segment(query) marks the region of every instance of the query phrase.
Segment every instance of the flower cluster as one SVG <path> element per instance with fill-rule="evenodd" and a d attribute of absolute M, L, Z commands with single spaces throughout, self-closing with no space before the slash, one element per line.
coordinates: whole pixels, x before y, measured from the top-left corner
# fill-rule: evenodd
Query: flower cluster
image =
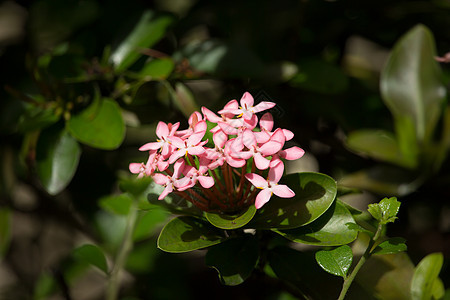
<path fill-rule="evenodd" d="M 304 151 L 298 147 L 283 149 L 285 142 L 293 138 L 294 134 L 289 130 L 278 128 L 273 130 L 274 124 L 272 115 L 267 111 L 259 120 L 256 114 L 274 107 L 276 103 L 264 101 L 254 106 L 254 100 L 250 93 L 245 92 L 239 103 L 235 100 L 228 102 L 218 115 L 202 106 L 202 113 L 194 112 L 189 119 L 189 129 L 178 130 L 180 123 L 170 124 L 159 122 L 156 131 L 157 141 L 148 143 L 139 148 L 140 151 L 148 151 L 149 157 L 146 163 L 130 163 L 129 170 L 140 177 L 151 176 L 155 183 L 163 186 L 164 190 L 157 199 L 161 200 L 173 192 L 191 202 L 204 211 L 218 210 L 224 212 L 231 212 L 253 204 L 259 209 L 268 202 L 273 194 L 287 199 L 296 195 L 288 186 L 278 183 L 284 172 L 284 164 L 282 159 L 293 160 L 303 157 Z M 205 139 L 205 135 L 212 136 L 212 142 Z M 262 177 L 267 172 L 267 178 Z M 207 132 L 208 125 L 211 129 Z"/>

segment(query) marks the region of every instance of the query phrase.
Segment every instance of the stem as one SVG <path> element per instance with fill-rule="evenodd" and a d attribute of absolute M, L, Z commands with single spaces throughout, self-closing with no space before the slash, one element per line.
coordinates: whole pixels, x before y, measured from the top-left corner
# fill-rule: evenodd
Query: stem
<path fill-rule="evenodd" d="M 122 244 L 117 254 L 113 268 L 109 276 L 108 284 L 106 294 L 106 300 L 114 300 L 118 299 L 118 294 L 120 285 L 119 282 L 119 273 L 123 268 L 125 264 L 129 254 L 133 246 L 133 242 L 132 238 L 137 219 L 137 202 L 135 198 L 130 208 L 130 212 L 127 219 L 126 230 L 123 239 Z"/>
<path fill-rule="evenodd" d="M 342 289 L 340 294 L 338 300 L 342 300 L 344 299 L 349 288 L 356 276 L 358 272 L 367 260 L 370 258 L 371 254 L 371 250 L 381 234 L 383 226 L 380 222 L 378 226 L 377 230 L 374 236 L 369 242 L 368 246 L 365 251 L 363 255 L 360 259 L 357 264 L 354 268 L 351 273 L 344 281 Z"/>

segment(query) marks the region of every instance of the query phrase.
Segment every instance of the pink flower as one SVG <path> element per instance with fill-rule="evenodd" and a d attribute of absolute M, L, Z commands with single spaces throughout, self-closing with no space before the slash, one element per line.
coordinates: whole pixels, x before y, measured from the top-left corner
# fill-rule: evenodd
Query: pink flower
<path fill-rule="evenodd" d="M 161 153 L 163 154 L 161 155 L 167 155 L 171 150 L 171 146 L 169 140 L 168 142 L 168 137 L 173 136 L 176 131 L 178 128 L 180 123 L 178 122 L 172 125 L 171 123 L 167 124 L 163 122 L 160 121 L 157 126 L 156 133 L 158 137 L 157 142 L 151 142 L 146 144 L 139 148 L 140 151 L 155 150 L 162 149 Z"/>
<path fill-rule="evenodd" d="M 199 161 L 199 168 L 197 169 L 191 166 L 186 166 L 184 170 L 185 176 L 190 179 L 189 183 L 178 189 L 179 191 L 183 191 L 194 186 L 198 181 L 202 187 L 207 189 L 211 188 L 214 184 L 214 179 L 211 177 L 206 175 L 208 171 L 208 165 L 210 161 L 206 158 L 202 157 Z"/>
<path fill-rule="evenodd" d="M 173 136 L 169 138 L 169 141 L 178 149 L 172 153 L 168 161 L 171 164 L 181 157 L 188 154 L 193 155 L 199 155 L 203 154 L 206 150 L 201 146 L 206 145 L 207 141 L 201 141 L 205 133 L 206 132 L 202 131 L 197 133 L 193 133 L 190 137 L 184 140 L 178 137 Z M 204 122 L 206 121 L 201 121 Z"/>
<path fill-rule="evenodd" d="M 250 173 L 245 175 L 246 179 L 250 181 L 256 188 L 263 189 L 258 194 L 255 200 L 255 206 L 257 209 L 261 208 L 264 204 L 268 202 L 273 194 L 283 198 L 290 198 L 295 196 L 295 194 L 290 188 L 285 185 L 279 185 L 278 183 L 282 176 L 284 171 L 284 166 L 280 163 L 270 169 L 267 180 L 259 175 L 254 173 Z"/>
<path fill-rule="evenodd" d="M 254 100 L 251 94 L 247 92 L 245 92 L 240 101 L 241 106 L 237 109 L 225 109 L 218 112 L 221 113 L 232 113 L 232 114 L 241 116 L 242 115 L 245 120 L 252 120 L 254 114 L 271 108 L 275 106 L 276 104 L 272 102 L 269 102 L 265 101 L 261 102 L 255 106 L 253 106 L 254 104 Z"/>
<path fill-rule="evenodd" d="M 179 159 L 174 165 L 174 171 L 172 176 L 159 173 L 155 173 L 152 177 L 154 182 L 165 187 L 164 191 L 160 195 L 157 200 L 162 200 L 170 193 L 174 191 L 174 188 L 182 188 L 187 182 L 189 178 L 185 178 L 179 179 L 185 166 L 185 163 L 183 159 Z"/>

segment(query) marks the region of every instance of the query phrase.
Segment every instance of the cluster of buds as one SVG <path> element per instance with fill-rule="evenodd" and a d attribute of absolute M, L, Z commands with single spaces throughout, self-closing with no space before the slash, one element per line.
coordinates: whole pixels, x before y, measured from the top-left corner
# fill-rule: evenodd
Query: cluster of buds
<path fill-rule="evenodd" d="M 283 149 L 285 142 L 293 138 L 294 134 L 290 130 L 280 128 L 273 130 L 274 124 L 272 115 L 267 111 L 259 120 L 256 114 L 272 108 L 276 103 L 264 101 L 254 106 L 254 100 L 250 93 L 245 92 L 239 103 L 235 100 L 228 102 L 218 115 L 202 106 L 202 113 L 194 112 L 189 119 L 189 129 L 178 130 L 180 123 L 170 124 L 159 122 L 156 131 L 157 141 L 148 143 L 139 148 L 140 151 L 148 151 L 149 157 L 146 163 L 131 163 L 128 169 L 139 177 L 151 176 L 154 182 L 165 187 L 158 199 L 162 200 L 170 193 L 175 193 L 189 201 L 204 211 L 234 212 L 254 204 L 258 209 L 268 202 L 273 194 L 287 199 L 296 195 L 287 185 L 278 184 L 284 172 L 284 164 L 282 159 L 295 160 L 303 156 L 304 152 L 299 146 Z M 204 139 L 209 124 L 213 143 Z"/>

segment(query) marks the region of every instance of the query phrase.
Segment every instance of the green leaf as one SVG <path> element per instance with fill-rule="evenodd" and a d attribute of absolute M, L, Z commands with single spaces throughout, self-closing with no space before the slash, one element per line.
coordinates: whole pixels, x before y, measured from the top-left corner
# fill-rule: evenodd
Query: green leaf
<path fill-rule="evenodd" d="M 47 192 L 52 195 L 55 195 L 62 191 L 71 181 L 77 169 L 81 152 L 81 148 L 75 139 L 65 130 L 61 130 L 58 128 L 52 128 L 42 132 L 38 141 L 36 152 L 36 168 L 38 177 L 42 185 Z"/>
<path fill-rule="evenodd" d="M 148 190 L 150 185 L 152 181 L 151 177 L 147 177 L 137 178 L 134 176 L 126 178 L 121 178 L 119 182 L 119 187 L 122 192 L 126 192 L 131 194 L 132 195 L 136 198 L 138 198 L 142 197 L 144 193 Z"/>
<path fill-rule="evenodd" d="M 158 238 L 158 248 L 167 252 L 178 253 L 187 252 L 211 246 L 222 242 L 226 239 L 219 230 L 209 224 L 194 217 L 185 216 L 181 216 L 170 221 L 162 230 Z"/>
<path fill-rule="evenodd" d="M 108 268 L 105 256 L 102 250 L 98 247 L 94 245 L 90 244 L 85 244 L 75 249 L 73 252 L 74 257 L 80 260 L 88 263 L 94 266 L 95 266 L 107 274 L 108 272 Z"/>
<path fill-rule="evenodd" d="M 385 198 L 378 203 L 373 204 L 369 204 L 368 212 L 377 220 L 381 222 L 382 224 L 386 224 L 390 222 L 394 222 L 397 218 L 396 216 L 399 210 L 401 204 L 395 196 L 390 198 Z"/>
<path fill-rule="evenodd" d="M 343 277 L 344 279 L 347 277 L 347 273 L 352 263 L 353 258 L 353 254 L 351 249 L 348 245 L 344 245 L 329 251 L 325 250 L 317 251 L 315 256 L 317 263 L 326 271 L 334 275 Z"/>
<path fill-rule="evenodd" d="M 423 258 L 416 268 L 412 279 L 411 286 L 411 300 L 431 300 L 433 294 L 438 293 L 439 295 L 439 291 L 434 291 L 434 288 L 439 288 L 439 284 L 434 283 L 439 279 L 438 277 L 443 264 L 443 257 L 442 253 L 432 253 Z"/>
<path fill-rule="evenodd" d="M 73 116 L 67 123 L 67 127 L 70 133 L 78 140 L 83 143 L 96 148 L 107 150 L 113 150 L 120 146 L 125 136 L 125 125 L 121 113 L 120 108 L 114 100 L 104 98 L 106 99 L 97 99 L 88 107 L 80 113 Z"/>
<path fill-rule="evenodd" d="M 54 108 L 43 108 L 43 107 L 28 103 L 23 103 L 24 110 L 19 119 L 17 123 L 18 130 L 22 132 L 27 132 L 45 128 L 55 123 L 60 119 L 60 115 L 57 115 Z M 42 96 L 39 96 L 32 99 L 38 102 L 44 101 Z"/>
<path fill-rule="evenodd" d="M 225 285 L 232 286 L 238 285 L 244 282 L 251 274 L 257 263 L 259 257 L 258 240 L 252 236 L 246 236 L 244 237 L 235 239 L 231 239 L 210 248 L 207 253 L 205 259 L 206 265 L 214 268 L 218 271 L 220 279 Z"/>
<path fill-rule="evenodd" d="M 152 182 L 149 187 L 148 201 L 152 204 L 163 207 L 174 214 L 178 214 L 195 216 L 199 217 L 203 216 L 203 212 L 198 208 L 188 201 L 178 195 L 171 193 L 162 200 L 158 200 L 159 195 L 162 193 L 165 188 L 162 186 Z"/>
<path fill-rule="evenodd" d="M 230 215 L 214 213 L 208 213 L 210 212 L 205 213 L 206 218 L 210 223 L 216 227 L 223 229 L 236 229 L 246 225 L 252 219 L 256 212 L 256 209 L 254 205 L 250 205 L 247 209 L 236 215 Z"/>
<path fill-rule="evenodd" d="M 405 243 L 406 240 L 402 238 L 396 237 L 395 238 L 391 238 L 381 243 L 373 250 L 372 250 L 371 254 L 392 254 L 400 252 L 403 252 L 407 250 L 407 247 Z"/>
<path fill-rule="evenodd" d="M 188 118 L 193 112 L 198 111 L 199 111 L 199 108 L 194 98 L 193 94 L 186 85 L 178 81 L 175 85 L 175 91 L 172 95 L 173 101 L 174 101 L 176 106 L 184 115 L 184 116 Z"/>
<path fill-rule="evenodd" d="M 152 234 L 153 234 L 160 224 L 167 220 L 168 215 L 167 211 L 159 207 L 153 209 L 142 213 L 139 217 L 134 230 L 133 235 L 133 241 L 139 241 L 148 238 Z"/>
<path fill-rule="evenodd" d="M 160 59 L 154 59 L 146 63 L 140 71 L 139 75 L 143 77 L 144 80 L 157 80 L 166 79 L 174 69 L 175 65 L 171 58 L 164 58 Z"/>
<path fill-rule="evenodd" d="M 5 255 L 9 247 L 11 240 L 11 214 L 10 210 L 9 210 L 5 208 L 0 208 L 0 261 Z"/>
<path fill-rule="evenodd" d="M 434 58 L 436 54 L 434 39 L 428 28 L 423 25 L 417 25 L 405 34 L 396 44 L 381 75 L 381 80 L 380 84 L 383 100 L 393 114 L 396 123 L 397 133 L 400 140 L 407 141 L 401 146 L 404 154 L 412 150 L 405 147 L 417 148 L 413 137 L 408 136 L 411 132 L 411 126 L 416 140 L 420 143 L 427 144 L 431 138 L 441 113 L 441 107 L 446 96 L 445 88 L 442 83 L 442 76 L 440 68 Z"/>
<path fill-rule="evenodd" d="M 121 215 L 126 215 L 130 212 L 130 208 L 133 200 L 131 199 L 129 195 L 125 194 L 121 194 L 119 195 L 112 195 L 106 196 L 100 199 L 99 202 L 100 207 L 114 214 Z"/>
<path fill-rule="evenodd" d="M 288 239 L 295 242 L 306 244 L 325 246 L 337 246 L 350 243 L 356 239 L 358 231 L 352 228 L 348 224 L 356 224 L 351 214 L 345 206 L 337 200 L 336 204 L 331 207 L 327 212 L 311 224 L 288 230 L 273 230 Z"/>
<path fill-rule="evenodd" d="M 398 143 L 394 135 L 389 132 L 381 130 L 358 130 L 349 134 L 346 141 L 346 146 L 355 152 L 363 154 L 382 161 L 391 163 L 405 167 L 411 168 L 415 166 L 414 161 L 410 161 L 405 158 L 399 148 Z"/>
<path fill-rule="evenodd" d="M 174 19 L 172 16 L 168 15 L 157 14 L 153 11 L 148 10 L 143 12 L 142 16 L 130 33 L 118 46 L 112 53 L 110 59 L 114 66 L 117 72 L 122 72 L 132 65 L 141 55 L 140 50 L 147 48 L 150 48 L 160 40 L 164 35 L 168 27 L 173 23 Z"/>
<path fill-rule="evenodd" d="M 296 194 L 294 198 L 280 198 L 273 196 L 271 200 L 260 209 L 258 211 L 250 224 L 253 228 L 260 229 L 270 229 L 274 228 L 281 229 L 289 229 L 294 228 L 311 223 L 325 213 L 332 204 L 336 196 L 337 190 L 336 182 L 329 176 L 319 173 L 298 173 L 288 175 L 284 177 L 284 183 L 288 185 Z"/>

